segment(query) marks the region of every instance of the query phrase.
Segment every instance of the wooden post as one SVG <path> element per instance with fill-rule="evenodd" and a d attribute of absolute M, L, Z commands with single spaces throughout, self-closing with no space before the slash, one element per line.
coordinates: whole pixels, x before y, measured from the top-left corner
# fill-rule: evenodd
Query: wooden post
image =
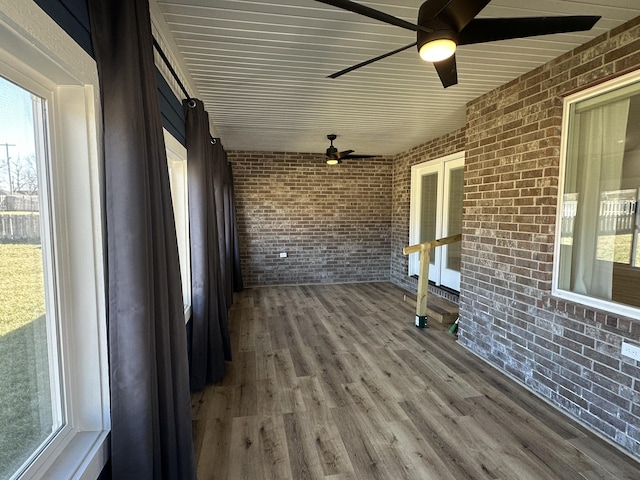
<path fill-rule="evenodd" d="M 420 261 L 417 296 L 415 325 L 420 328 L 424 328 L 427 326 L 428 284 L 428 277 L 430 261 L 430 255 L 431 249 L 440 246 L 461 241 L 461 234 L 457 234 L 449 237 L 444 238 L 410 246 L 403 248 L 403 254 L 408 255 L 412 253 L 420 252 Z"/>
<path fill-rule="evenodd" d="M 427 327 L 427 314 L 428 292 L 428 282 L 430 259 L 431 245 L 428 243 L 421 245 L 420 256 L 420 262 L 418 283 L 416 313 L 415 324 L 418 328 L 423 328 Z"/>

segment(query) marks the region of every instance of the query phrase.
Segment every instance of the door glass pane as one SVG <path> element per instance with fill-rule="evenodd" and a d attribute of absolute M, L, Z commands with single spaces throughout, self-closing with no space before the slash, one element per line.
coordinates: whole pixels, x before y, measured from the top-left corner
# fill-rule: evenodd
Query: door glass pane
<path fill-rule="evenodd" d="M 0 479 L 9 479 L 46 443 L 62 424 L 62 415 L 56 361 L 56 340 L 53 316 L 47 307 L 50 302 L 48 290 L 49 270 L 46 263 L 48 247 L 47 228 L 42 228 L 42 219 L 45 182 L 41 181 L 40 175 L 44 118 L 41 99 L 0 77 Z"/>
<path fill-rule="evenodd" d="M 459 168 L 451 169 L 449 181 L 448 202 L 449 208 L 447 226 L 447 236 L 455 235 L 461 232 L 462 226 L 462 211 L 464 167 Z M 457 271 L 460 271 L 461 253 L 461 242 L 456 242 L 447 246 L 447 257 L 445 261 L 445 268 Z"/>
<path fill-rule="evenodd" d="M 421 187 L 420 229 L 420 236 L 419 243 L 429 242 L 436 239 L 437 217 L 437 200 L 438 174 L 435 173 L 422 176 Z M 435 265 L 435 258 L 432 254 L 430 263 Z"/>

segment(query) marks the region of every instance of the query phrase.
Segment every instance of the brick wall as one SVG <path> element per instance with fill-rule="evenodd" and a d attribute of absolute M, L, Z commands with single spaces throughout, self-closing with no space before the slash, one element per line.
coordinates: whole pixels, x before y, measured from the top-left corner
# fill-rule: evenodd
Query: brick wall
<path fill-rule="evenodd" d="M 392 164 L 389 158 L 354 159 L 335 166 L 327 165 L 323 156 L 311 154 L 230 151 L 228 156 L 233 168 L 244 285 L 262 285 L 367 281 L 389 280 L 390 262 L 391 202 Z M 279 258 L 279 252 L 288 252 L 288 258 Z"/>
<path fill-rule="evenodd" d="M 409 237 L 410 204 L 411 190 L 411 166 L 436 159 L 465 150 L 465 132 L 464 128 L 434 140 L 428 142 L 396 156 L 393 163 L 393 202 L 391 220 L 392 225 L 391 240 L 391 270 L 390 277 L 391 281 L 401 287 L 413 292 L 417 291 L 417 280 L 408 276 L 408 256 L 403 255 L 402 248 L 408 245 Z"/>
<path fill-rule="evenodd" d="M 624 318 L 552 297 L 551 290 L 556 212 L 559 176 L 562 106 L 563 96 L 640 65 L 640 18 L 629 23 L 470 103 L 467 110 L 462 279 L 460 302 L 459 342 L 527 385 L 531 389 L 636 455 L 640 457 L 640 368 L 637 362 L 619 355 L 622 339 L 640 340 L 640 321 Z"/>

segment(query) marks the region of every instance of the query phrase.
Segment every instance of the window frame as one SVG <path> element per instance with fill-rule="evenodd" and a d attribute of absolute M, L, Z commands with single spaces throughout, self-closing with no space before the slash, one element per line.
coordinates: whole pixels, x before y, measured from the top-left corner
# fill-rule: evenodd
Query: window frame
<path fill-rule="evenodd" d="M 635 71 L 587 89 L 575 93 L 564 98 L 563 109 L 560 158 L 560 166 L 556 218 L 552 281 L 552 288 L 551 292 L 553 296 L 590 307 L 635 319 L 640 319 L 640 308 L 569 291 L 560 288 L 560 257 L 562 226 L 563 201 L 567 168 L 571 114 L 571 106 L 578 102 L 594 98 L 620 88 L 636 83 L 640 83 L 640 71 Z"/>
<path fill-rule="evenodd" d="M 180 266 L 183 296 L 185 323 L 191 318 L 191 267 L 189 221 L 189 216 L 187 162 L 187 150 L 174 136 L 163 128 L 169 170 L 173 209 L 180 256 Z"/>
<path fill-rule="evenodd" d="M 7 79 L 46 100 L 47 156 L 50 222 L 52 262 L 55 270 L 51 287 L 57 303 L 60 366 L 65 424 L 38 453 L 33 461 L 15 478 L 25 479 L 48 478 L 98 478 L 109 456 L 108 435 L 110 427 L 105 290 L 103 261 L 101 169 L 99 159 L 99 106 L 97 74 L 94 61 L 34 4 L 12 0 L 0 14 L 0 73 Z M 49 41 L 44 43 L 38 35 L 46 36 Z"/>

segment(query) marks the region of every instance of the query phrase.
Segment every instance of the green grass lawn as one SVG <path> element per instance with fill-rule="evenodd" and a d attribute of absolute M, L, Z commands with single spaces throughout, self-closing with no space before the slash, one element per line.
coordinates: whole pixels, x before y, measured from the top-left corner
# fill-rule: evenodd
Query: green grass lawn
<path fill-rule="evenodd" d="M 41 249 L 39 245 L 25 244 L 0 244 L 0 337 L 20 328 L 37 318 L 45 314 L 44 288 Z"/>
<path fill-rule="evenodd" d="M 49 352 L 47 341 L 42 263 L 40 246 L 24 244 L 0 244 L 0 479 L 8 479 L 52 432 L 51 391 L 49 373 Z"/>
<path fill-rule="evenodd" d="M 633 235 L 631 234 L 624 234 L 622 235 L 615 235 L 601 236 L 598 238 L 597 249 L 597 257 L 599 260 L 612 261 L 624 264 L 630 264 L 632 255 Z M 636 265 L 640 264 L 640 248 L 635 252 L 636 256 Z"/>

